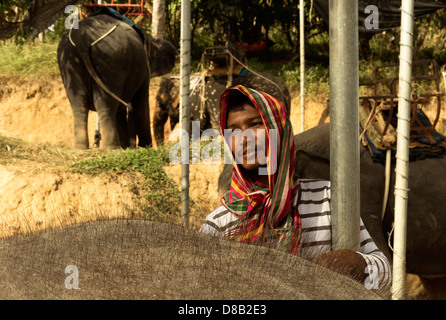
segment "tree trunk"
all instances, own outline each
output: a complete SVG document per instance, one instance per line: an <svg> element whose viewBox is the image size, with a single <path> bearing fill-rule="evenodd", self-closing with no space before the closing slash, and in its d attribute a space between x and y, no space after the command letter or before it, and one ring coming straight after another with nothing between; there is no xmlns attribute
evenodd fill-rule
<svg viewBox="0 0 446 320"><path fill-rule="evenodd" d="M153 0L152 11L152 35L155 39L156 38L164 39L166 31L165 30L165 17L166 19L165 9L166 5L165 0Z"/></svg>

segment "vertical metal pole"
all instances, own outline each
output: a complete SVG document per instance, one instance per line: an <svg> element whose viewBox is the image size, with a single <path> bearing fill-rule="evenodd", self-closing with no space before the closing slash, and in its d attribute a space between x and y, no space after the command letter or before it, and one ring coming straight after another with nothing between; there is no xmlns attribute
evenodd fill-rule
<svg viewBox="0 0 446 320"><path fill-rule="evenodd" d="M395 196L394 246L393 257L393 268L392 299L404 299L405 295L406 273L406 249L407 209L409 178L408 180L409 168L408 164L409 158L410 119L412 64L413 44L413 18L414 4L413 0L403 0L401 10L401 26L399 79L397 137Z"/></svg>
<svg viewBox="0 0 446 320"><path fill-rule="evenodd" d="M331 126L330 159L330 171L332 202L332 224L333 250L345 248L359 251L360 211L359 156L359 70L358 29L358 0L329 0L329 48L330 65L329 69L330 81L330 108Z"/></svg>
<svg viewBox="0 0 446 320"><path fill-rule="evenodd" d="M300 76L301 80L300 85L300 93L301 115L301 132L305 131L305 40L304 27L305 23L304 8L304 0L300 0L299 4L300 10L299 14L300 36Z"/></svg>
<svg viewBox="0 0 446 320"><path fill-rule="evenodd" d="M181 215L183 226L188 227L189 225L189 140L191 130L190 127L190 68L191 30L190 25L191 9L190 0L181 0L181 28L180 53L181 55L180 60L181 64L180 77L180 118L182 131L181 138L181 146L182 154L181 159L182 167L181 186L182 190L181 201Z"/></svg>

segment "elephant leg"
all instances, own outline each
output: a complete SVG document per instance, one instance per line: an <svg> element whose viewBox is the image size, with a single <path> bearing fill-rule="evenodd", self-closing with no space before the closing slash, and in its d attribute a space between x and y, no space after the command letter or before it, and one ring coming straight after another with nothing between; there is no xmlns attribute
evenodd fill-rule
<svg viewBox="0 0 446 320"><path fill-rule="evenodd" d="M164 126L167 121L168 117L168 112L161 107L159 103L157 103L155 108L155 112L153 122L155 139L158 146L164 143Z"/></svg>
<svg viewBox="0 0 446 320"><path fill-rule="evenodd" d="M172 118L171 116L170 121L170 129L173 130L174 130L175 126L178 124L179 120L178 118Z"/></svg>
<svg viewBox="0 0 446 320"><path fill-rule="evenodd" d="M152 145L151 128L150 121L149 98L149 79L146 79L140 88L133 97L132 102L134 117L134 124L136 132L138 136L138 145L141 147L149 147Z"/></svg>
<svg viewBox="0 0 446 320"><path fill-rule="evenodd" d="M127 112L126 108L121 105L120 105L117 111L116 116L116 126L118 133L120 141L121 148L125 149L129 147L131 145L129 135L130 134L127 121Z"/></svg>
<svg viewBox="0 0 446 320"><path fill-rule="evenodd" d="M93 93L95 107L98 113L101 131L102 139L101 148L121 148L120 139L120 134L118 133L117 122L117 110L121 107L117 101L113 98L101 90L95 90ZM122 124L120 127L122 130Z"/></svg>
<svg viewBox="0 0 446 320"><path fill-rule="evenodd" d="M127 110L127 117L126 128L127 136L126 138L129 143L130 144L126 147L135 148L137 144L136 137L137 135L135 127L135 121L134 116L135 118L134 112L132 107L131 109Z"/></svg>
<svg viewBox="0 0 446 320"><path fill-rule="evenodd" d="M74 120L74 147L80 149L86 149L89 147L88 126L88 119L89 109L87 103L88 100L85 97L79 96L74 98L70 99L70 103L71 103Z"/></svg>

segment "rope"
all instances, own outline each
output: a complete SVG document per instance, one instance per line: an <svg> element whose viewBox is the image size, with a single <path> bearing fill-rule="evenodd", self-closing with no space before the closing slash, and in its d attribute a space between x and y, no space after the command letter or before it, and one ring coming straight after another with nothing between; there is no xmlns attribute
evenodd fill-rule
<svg viewBox="0 0 446 320"><path fill-rule="evenodd" d="M203 119L203 115L205 111L205 104L207 100L206 95L205 88L206 90L206 80L205 82L206 71L203 71L201 74L200 81L202 84L201 88L200 101L200 112L199 110L200 115L200 119Z"/></svg>
<svg viewBox="0 0 446 320"><path fill-rule="evenodd" d="M150 79L151 72L150 65L149 57L151 45L150 37L149 36L149 41L144 46L144 47L146 54L146 59L148 71L149 79Z"/></svg>
<svg viewBox="0 0 446 320"><path fill-rule="evenodd" d="M371 123L371 122L374 118L376 114L376 101L371 99L370 101L374 102L373 103L372 109L370 113L366 123L364 126L363 132L361 134L359 138L361 142L362 140L364 135Z"/></svg>
<svg viewBox="0 0 446 320"><path fill-rule="evenodd" d="M91 44L91 46L93 46L98 43L98 42L102 40L110 34L116 29L118 25L116 25L113 27L106 33Z"/></svg>
<svg viewBox="0 0 446 320"><path fill-rule="evenodd" d="M70 28L69 33L69 40L74 47L76 47L76 46L72 39L71 35L73 28Z"/></svg>
<svg viewBox="0 0 446 320"><path fill-rule="evenodd" d="M283 100L285 100L285 96L283 92L283 91L278 84L271 80L252 70L247 67L249 66L247 66L239 60L229 51L228 52L230 56L242 66L246 69L253 73L259 77L275 85L279 90L282 96Z"/></svg>
<svg viewBox="0 0 446 320"><path fill-rule="evenodd" d="M386 209L389 191L390 181L390 177L391 157L391 149L387 149L386 152L386 157L385 176L385 186L383 202L382 209L381 222L382 220L383 222Z"/></svg>
<svg viewBox="0 0 446 320"><path fill-rule="evenodd" d="M389 234L388 235L388 245L392 252L394 252L394 251L391 241L390 241L392 233L393 233L394 229L394 223L392 223L392 228Z"/></svg>
<svg viewBox="0 0 446 320"><path fill-rule="evenodd" d="M446 70L444 65L441 70L441 72L443 77L444 87L445 92L446 90Z"/></svg>

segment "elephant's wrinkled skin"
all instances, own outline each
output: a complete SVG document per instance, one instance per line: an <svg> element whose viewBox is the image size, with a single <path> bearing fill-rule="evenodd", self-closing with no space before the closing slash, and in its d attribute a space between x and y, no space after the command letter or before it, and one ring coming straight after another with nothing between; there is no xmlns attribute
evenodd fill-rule
<svg viewBox="0 0 446 320"><path fill-rule="evenodd" d="M429 158L418 161L411 161L409 165L409 188L407 220L407 272L417 274L446 274L446 213L446 199L443 195L446 190L446 156L436 158ZM384 222L381 221L381 215L385 181L384 176L385 168L384 164L373 161L366 147L361 147L360 160L361 216L365 225L378 246L388 258L392 258L388 244L387 235L391 230L394 206L395 163L392 164L389 194ZM297 152L296 171L300 178L315 178L330 179L330 129L329 124L323 124L295 136L295 143ZM231 165L226 165L219 179L219 190L220 194L229 187L231 172Z"/></svg>
<svg viewBox="0 0 446 320"><path fill-rule="evenodd" d="M211 299L379 299L378 291L368 290L363 284L297 257L275 250L215 238L176 226L145 221L110 220L73 225L0 240L0 299Z"/></svg>
<svg viewBox="0 0 446 320"><path fill-rule="evenodd" d="M87 17L79 23L79 29L74 29L68 32L62 37L58 49L58 62L63 82L72 108L74 119L74 146L78 148L88 148L89 144L87 129L88 113L90 109L98 112L102 136L101 146L107 148L129 147L131 139L138 135L139 146L150 146L152 142L150 130L149 101L149 85L150 77L163 75L171 71L174 66L177 53L172 44L163 40L153 39L150 35L145 35L146 40L149 44L147 54L144 43L138 33L127 24L105 14L101 14ZM129 120L127 124L127 108L103 90L98 84L98 79L114 94L125 102L133 105L129 110ZM150 65L150 76L149 74L148 61Z"/></svg>
<svg viewBox="0 0 446 320"><path fill-rule="evenodd" d="M213 128L219 130L219 99L221 95L227 87L228 82L226 78L221 80L207 80L204 89L204 96L202 96L202 81L192 93L191 98L191 121L200 121L200 128L202 131L209 128ZM164 77L162 81L157 95L154 122L154 133L157 144L163 143L164 139L164 126L169 116L172 130L179 120L178 94L179 94L178 84L168 77ZM241 84L247 87L266 92L277 98L284 106L289 114L291 106L291 100L288 88L284 82L270 74L249 71L246 75L233 77L232 86ZM205 103L201 103L203 97Z"/></svg>

